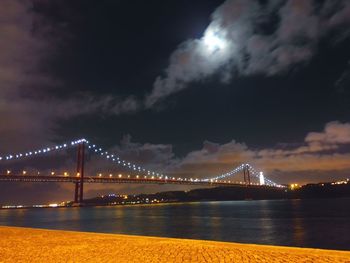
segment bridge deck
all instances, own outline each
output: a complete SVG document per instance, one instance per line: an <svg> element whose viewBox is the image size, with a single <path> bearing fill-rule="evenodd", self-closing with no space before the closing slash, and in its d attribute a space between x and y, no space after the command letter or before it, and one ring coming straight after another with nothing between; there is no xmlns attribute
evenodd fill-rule
<svg viewBox="0 0 350 263"><path fill-rule="evenodd" d="M160 179L140 178L130 178L108 177L84 177L84 183L106 183L129 184L175 184L188 185L211 186L227 186L246 187L246 184L242 184L235 182L222 181L218 182L187 180ZM30 175L0 175L0 182L55 182L76 183L81 179L79 177L67 176L52 176ZM251 184L249 187L255 187L259 188L264 187L271 187L273 186Z"/></svg>

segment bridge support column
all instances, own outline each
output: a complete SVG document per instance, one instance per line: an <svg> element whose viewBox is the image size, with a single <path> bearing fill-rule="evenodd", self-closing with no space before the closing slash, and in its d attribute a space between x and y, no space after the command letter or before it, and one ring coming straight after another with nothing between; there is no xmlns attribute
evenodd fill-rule
<svg viewBox="0 0 350 263"><path fill-rule="evenodd" d="M74 199L74 203L79 203L79 182L75 182L74 185L75 183L75 192Z"/></svg>
<svg viewBox="0 0 350 263"><path fill-rule="evenodd" d="M243 170L244 182L246 185L246 166L244 166Z"/></svg>
<svg viewBox="0 0 350 263"><path fill-rule="evenodd" d="M85 147L84 142L83 142L78 145L77 156L77 172L76 177L77 175L77 180L75 183L75 193L74 202L79 204L83 202L83 196L84 176L84 167Z"/></svg>
<svg viewBox="0 0 350 263"><path fill-rule="evenodd" d="M248 165L245 165L243 169L244 179L244 181L246 185L250 185L251 183L250 177L250 173Z"/></svg>
<svg viewBox="0 0 350 263"><path fill-rule="evenodd" d="M246 167L247 171L247 173L248 185L252 184L251 183L251 181L249 168L247 165L247 169Z"/></svg>

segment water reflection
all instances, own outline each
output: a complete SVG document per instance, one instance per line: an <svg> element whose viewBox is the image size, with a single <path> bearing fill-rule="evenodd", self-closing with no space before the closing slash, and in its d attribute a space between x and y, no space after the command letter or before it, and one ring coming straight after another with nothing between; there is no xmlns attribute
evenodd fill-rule
<svg viewBox="0 0 350 263"><path fill-rule="evenodd" d="M299 212L301 210L300 206L301 200L291 200L291 211L292 215L293 227L292 233L293 235L294 243L299 244L299 246L305 246L305 227L303 223L303 219L300 217Z"/></svg>
<svg viewBox="0 0 350 263"><path fill-rule="evenodd" d="M0 225L9 225L72 230L157 236L176 237L227 241L291 246L342 249L350 249L350 211L344 208L350 206L350 199L333 199L331 200L306 200L248 201L167 204L148 206L104 207L86 208L36 209L10 210L0 210Z"/></svg>

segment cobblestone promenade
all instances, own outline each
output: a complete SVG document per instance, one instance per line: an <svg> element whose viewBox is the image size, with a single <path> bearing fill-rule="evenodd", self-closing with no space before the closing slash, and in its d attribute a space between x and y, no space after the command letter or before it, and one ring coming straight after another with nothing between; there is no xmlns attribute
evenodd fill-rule
<svg viewBox="0 0 350 263"><path fill-rule="evenodd" d="M282 247L251 245L232 243L176 239L120 235L87 233L76 232L7 227L0 227L0 262L119 262L243 262L346 262L350 262L350 252Z"/></svg>

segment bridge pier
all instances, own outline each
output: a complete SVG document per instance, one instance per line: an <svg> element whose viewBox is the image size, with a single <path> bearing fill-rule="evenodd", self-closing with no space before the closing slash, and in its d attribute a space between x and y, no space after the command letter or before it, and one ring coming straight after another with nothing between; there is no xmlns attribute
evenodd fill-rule
<svg viewBox="0 0 350 263"><path fill-rule="evenodd" d="M83 201L83 196L84 176L84 168L85 146L84 142L83 142L78 145L77 156L77 172L76 177L77 175L77 180L75 183L75 191L74 202L78 204L81 204Z"/></svg>

